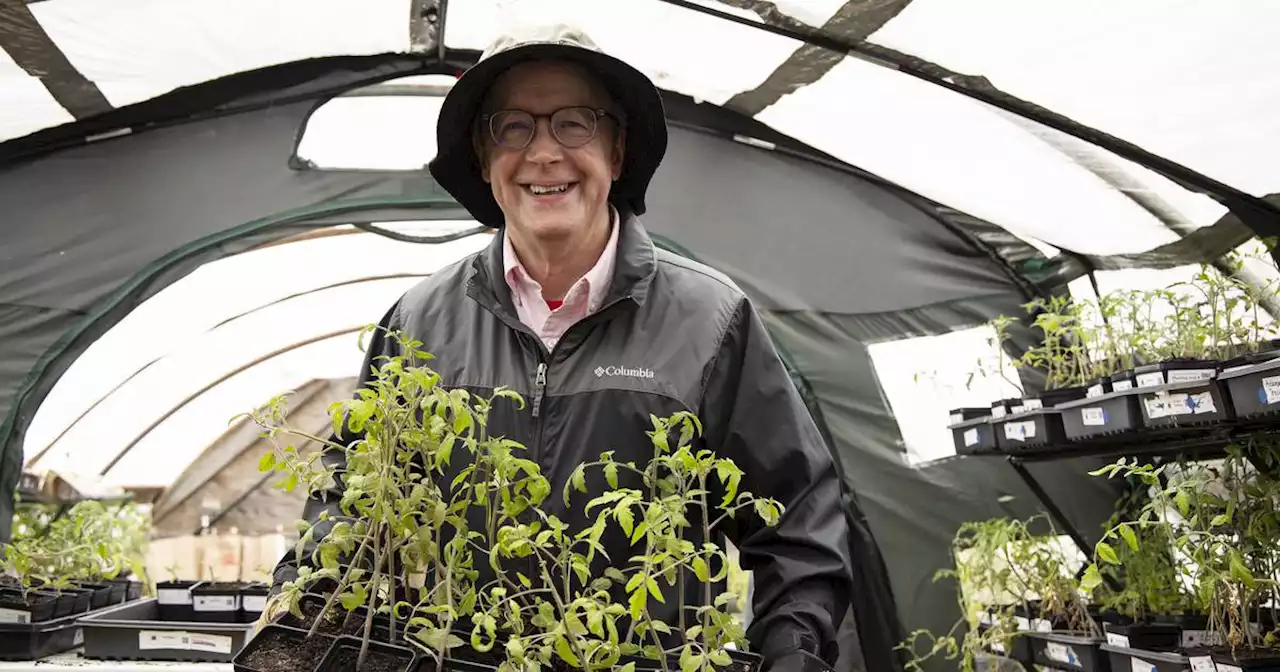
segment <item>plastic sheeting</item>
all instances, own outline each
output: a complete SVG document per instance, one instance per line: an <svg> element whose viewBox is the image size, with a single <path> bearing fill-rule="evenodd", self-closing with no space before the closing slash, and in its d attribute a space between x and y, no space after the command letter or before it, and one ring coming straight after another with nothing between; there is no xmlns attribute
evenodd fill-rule
<svg viewBox="0 0 1280 672"><path fill-rule="evenodd" d="M105 475L109 483L126 486L166 486L227 428L232 417L277 394L316 378L339 378L356 375L362 360L357 333L340 334L278 355L202 392L219 378L266 355L321 336L374 323L397 297L431 272L487 244L491 236L483 234L436 246L397 242L375 234L356 232L264 248L207 264L145 302L90 347L60 379L36 414L23 449L28 458L44 455L29 467ZM473 222L437 222L429 228L438 233L474 226ZM191 401L170 417L163 418L190 397ZM107 469L126 447L129 453Z"/></svg>

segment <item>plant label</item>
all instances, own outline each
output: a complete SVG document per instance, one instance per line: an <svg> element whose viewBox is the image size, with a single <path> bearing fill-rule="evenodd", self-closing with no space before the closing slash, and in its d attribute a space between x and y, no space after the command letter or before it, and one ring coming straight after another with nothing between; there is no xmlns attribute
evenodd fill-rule
<svg viewBox="0 0 1280 672"><path fill-rule="evenodd" d="M1006 416L1007 410L1003 405L999 405L992 408L991 416L994 418L1000 418Z"/></svg>
<svg viewBox="0 0 1280 672"><path fill-rule="evenodd" d="M1215 372L1211 369L1176 369L1167 371L1167 378L1169 383L1175 383L1192 382L1211 379Z"/></svg>
<svg viewBox="0 0 1280 672"><path fill-rule="evenodd" d="M1007 422L1004 426L1006 439L1013 441L1025 441L1036 437L1034 421Z"/></svg>
<svg viewBox="0 0 1280 672"><path fill-rule="evenodd" d="M28 611L0 608L0 623L11 624L27 624L31 623L30 611Z"/></svg>
<svg viewBox="0 0 1280 672"><path fill-rule="evenodd" d="M1131 666L1132 672L1158 672L1158 668L1153 664L1133 656L1131 659Z"/></svg>
<svg viewBox="0 0 1280 672"><path fill-rule="evenodd" d="M1019 616L1015 616L1015 621L1017 630L1021 632L1030 631L1030 622L1027 618Z"/></svg>
<svg viewBox="0 0 1280 672"><path fill-rule="evenodd" d="M965 447L976 445L978 444L980 440L978 428L974 427L966 430L963 435Z"/></svg>
<svg viewBox="0 0 1280 672"><path fill-rule="evenodd" d="M1239 666L1222 663L1217 663L1216 668L1217 672L1244 672Z"/></svg>
<svg viewBox="0 0 1280 672"><path fill-rule="evenodd" d="M1031 621L1031 629L1038 632L1052 632L1052 624L1049 620L1043 619L1035 619Z"/></svg>
<svg viewBox="0 0 1280 672"><path fill-rule="evenodd" d="M950 424L954 425L959 423L963 421L964 419L963 415L959 413L954 413L950 415Z"/></svg>
<svg viewBox="0 0 1280 672"><path fill-rule="evenodd" d="M1023 401L1023 405L1022 408L1026 411L1043 409L1043 402L1039 399L1028 399Z"/></svg>
<svg viewBox="0 0 1280 672"><path fill-rule="evenodd" d="M267 596L263 595L244 595L242 598L243 610L253 612L261 612L265 610L267 600Z"/></svg>
<svg viewBox="0 0 1280 672"><path fill-rule="evenodd" d="M157 600L158 604L169 605L188 605L192 604L192 597L189 589L159 589L157 592Z"/></svg>
<svg viewBox="0 0 1280 672"><path fill-rule="evenodd" d="M1192 672L1217 672L1217 669L1210 656L1196 656L1188 658Z"/></svg>
<svg viewBox="0 0 1280 672"><path fill-rule="evenodd" d="M1080 667L1079 660L1071 647L1055 642L1047 642L1045 650L1045 654L1050 660L1075 667Z"/></svg>
<svg viewBox="0 0 1280 672"><path fill-rule="evenodd" d="M1112 388L1114 392L1127 391L1134 388L1133 381L1127 380L1112 381Z"/></svg>
<svg viewBox="0 0 1280 672"><path fill-rule="evenodd" d="M1106 632L1106 638L1108 643L1114 646L1129 648L1130 646L1129 639L1126 635L1110 632Z"/></svg>
<svg viewBox="0 0 1280 672"><path fill-rule="evenodd" d="M1081 408L1081 416L1082 424L1086 426L1104 426L1107 420L1105 410L1100 407Z"/></svg>
<svg viewBox="0 0 1280 672"><path fill-rule="evenodd" d="M1098 397L1104 395L1104 390L1103 385L1100 383L1089 387L1086 392L1086 397L1091 398Z"/></svg>
<svg viewBox="0 0 1280 672"><path fill-rule="evenodd" d="M1262 379L1261 397L1263 402L1268 405L1280 402L1280 376L1275 376Z"/></svg>
<svg viewBox="0 0 1280 672"><path fill-rule="evenodd" d="M228 654L232 653L232 637L216 635L205 633L178 631L148 631L144 630L139 632L139 650L179 650L202 651L214 653Z"/></svg>
<svg viewBox="0 0 1280 672"><path fill-rule="evenodd" d="M992 642L991 647L992 651L1003 654L1006 653L1006 648L1002 642Z"/></svg>
<svg viewBox="0 0 1280 672"><path fill-rule="evenodd" d="M1139 388L1159 386L1165 383L1164 371L1156 371L1136 375L1136 384Z"/></svg>
<svg viewBox="0 0 1280 672"><path fill-rule="evenodd" d="M235 611L239 609L239 600L237 595L201 595L194 598L194 608L196 611L215 612L220 612Z"/></svg>

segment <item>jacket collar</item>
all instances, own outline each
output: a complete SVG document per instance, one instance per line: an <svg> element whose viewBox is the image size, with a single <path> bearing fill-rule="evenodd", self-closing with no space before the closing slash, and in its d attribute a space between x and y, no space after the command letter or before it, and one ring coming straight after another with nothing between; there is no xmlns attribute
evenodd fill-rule
<svg viewBox="0 0 1280 672"><path fill-rule="evenodd" d="M657 267L656 250L652 240L638 218L633 213L619 210L621 226L619 231L617 253L611 286L602 305L607 305L621 299L629 299L639 306L644 304ZM503 235L495 235L489 246L473 259L466 283L468 296L487 304L500 306L514 315L515 311L509 287L504 278Z"/></svg>

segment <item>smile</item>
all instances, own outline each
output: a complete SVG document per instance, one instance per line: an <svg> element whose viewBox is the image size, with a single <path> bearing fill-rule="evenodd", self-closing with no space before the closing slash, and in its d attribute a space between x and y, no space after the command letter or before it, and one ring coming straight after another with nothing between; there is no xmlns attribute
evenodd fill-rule
<svg viewBox="0 0 1280 672"><path fill-rule="evenodd" d="M536 196L543 196L564 194L577 185L573 182L553 185L535 184L524 185L524 188Z"/></svg>

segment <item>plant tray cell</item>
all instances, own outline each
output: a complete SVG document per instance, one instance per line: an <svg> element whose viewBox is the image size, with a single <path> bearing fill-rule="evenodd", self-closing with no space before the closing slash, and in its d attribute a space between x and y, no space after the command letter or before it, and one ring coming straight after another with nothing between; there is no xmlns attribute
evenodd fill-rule
<svg viewBox="0 0 1280 672"><path fill-rule="evenodd" d="M181 622L193 622L193 603L192 590L203 582L197 581L166 581L156 583L159 620Z"/></svg>
<svg viewBox="0 0 1280 672"><path fill-rule="evenodd" d="M1172 360L1164 362L1136 367L1133 371L1135 386L1139 388L1158 387L1171 384L1199 382L1213 379L1220 368L1220 363L1212 360Z"/></svg>
<svg viewBox="0 0 1280 672"><path fill-rule="evenodd" d="M81 645L83 641L83 633L79 622L82 618L112 609L108 608L83 614L73 614L60 618L38 622L16 623L10 622L0 623L0 660L9 661L27 661L39 659L69 650Z"/></svg>
<svg viewBox="0 0 1280 672"><path fill-rule="evenodd" d="M0 589L0 624L9 623L23 624L41 622L67 615L56 613L59 605L59 599L57 595L41 591L30 591L25 599L20 590L10 588Z"/></svg>
<svg viewBox="0 0 1280 672"><path fill-rule="evenodd" d="M1151 623L1142 624L1103 624L1108 644L1119 647L1149 651L1173 651L1181 647L1181 627L1175 624Z"/></svg>
<svg viewBox="0 0 1280 672"><path fill-rule="evenodd" d="M1217 380L1174 383L1148 388L1140 388L1139 401L1145 427L1160 428L1217 423L1234 417L1229 398L1225 394L1221 382Z"/></svg>
<svg viewBox="0 0 1280 672"><path fill-rule="evenodd" d="M1249 418L1280 413L1280 358L1274 358L1266 362L1241 366L1223 370L1218 377L1225 384L1237 417L1242 418Z"/></svg>
<svg viewBox="0 0 1280 672"><path fill-rule="evenodd" d="M1035 409L1007 416L995 423L997 444L1004 452L1015 453L1025 448L1059 444L1066 440L1061 413L1053 409Z"/></svg>
<svg viewBox="0 0 1280 672"><path fill-rule="evenodd" d="M270 589L266 585L255 584L247 586L241 591L240 600L240 621L246 623L253 623L258 619L265 608Z"/></svg>
<svg viewBox="0 0 1280 672"><path fill-rule="evenodd" d="M1109 644L1100 647L1109 657L1110 669L1115 672L1193 672L1192 662L1189 658L1177 653L1152 651L1125 647ZM1211 668L1208 672L1214 672Z"/></svg>
<svg viewBox="0 0 1280 672"><path fill-rule="evenodd" d="M414 649L370 640L365 664L359 668L361 672L416 672L418 656ZM316 672L357 672L356 664L362 645L362 638L343 636L335 639L320 664L315 668Z"/></svg>
<svg viewBox="0 0 1280 672"><path fill-rule="evenodd" d="M999 445L996 436L996 429L989 416L981 416L950 425L957 455L995 453Z"/></svg>
<svg viewBox="0 0 1280 672"><path fill-rule="evenodd" d="M1054 632L1029 632L1024 635L1030 642L1034 664L1062 670L1083 670L1087 672L1110 672L1109 657L1100 649L1106 642L1105 638L1078 635L1056 631Z"/></svg>
<svg viewBox="0 0 1280 672"><path fill-rule="evenodd" d="M1070 441L1079 441L1103 436L1120 435L1143 428L1143 418L1136 392L1132 390L1122 390L1117 392L1109 392L1097 397L1090 397L1061 404L1056 407L1061 413L1065 437Z"/></svg>
<svg viewBox="0 0 1280 672"><path fill-rule="evenodd" d="M197 662L228 662L244 645L252 629L252 625L238 623L176 622L160 620L158 601L155 597L119 605L79 619L84 632L84 658L105 660L151 660Z"/></svg>
<svg viewBox="0 0 1280 672"><path fill-rule="evenodd" d="M241 595L242 585L237 583L220 583L206 582L191 589L192 605L192 620L199 622L211 622L236 623L241 621Z"/></svg>
<svg viewBox="0 0 1280 672"><path fill-rule="evenodd" d="M1215 651L1210 656L1216 668L1216 672L1280 672L1280 650L1274 649L1258 649L1256 650L1238 650L1234 653L1223 651Z"/></svg>
<svg viewBox="0 0 1280 672"><path fill-rule="evenodd" d="M336 638L319 633L307 639L307 631L272 623L265 626L252 637L232 659L234 672L283 672L287 670L312 670L316 662L323 659Z"/></svg>

